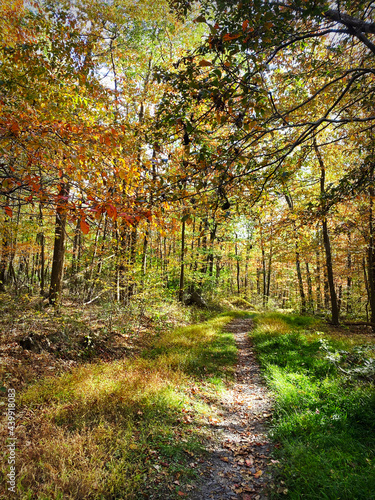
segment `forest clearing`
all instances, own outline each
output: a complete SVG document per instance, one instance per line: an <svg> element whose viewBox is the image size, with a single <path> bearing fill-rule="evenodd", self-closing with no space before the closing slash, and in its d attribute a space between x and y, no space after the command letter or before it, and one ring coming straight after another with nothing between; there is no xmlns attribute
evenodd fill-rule
<svg viewBox="0 0 375 500"><path fill-rule="evenodd" d="M251 0L3 0L0 4L0 384L2 457L0 498L43 499L260 499L375 499L375 386L375 184L374 96L375 4L361 1Z"/></svg>

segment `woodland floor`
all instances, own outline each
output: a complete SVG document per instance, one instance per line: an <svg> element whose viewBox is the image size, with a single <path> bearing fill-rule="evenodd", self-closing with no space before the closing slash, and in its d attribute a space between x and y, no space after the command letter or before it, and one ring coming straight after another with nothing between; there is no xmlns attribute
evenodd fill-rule
<svg viewBox="0 0 375 500"><path fill-rule="evenodd" d="M56 312L39 307L37 302L0 296L0 377L5 387L0 387L0 406L6 406L6 387L16 388L18 402L18 447L20 474L20 498L79 500L96 498L218 500L264 500L268 498L316 498L316 492L322 492L321 498L368 499L375 483L375 462L373 440L373 414L375 403L373 387L367 379L357 377L355 370L370 368L375 357L373 333L364 328L331 328L311 318L275 313L250 313L243 311L219 313L178 307L173 303L154 306L147 314L130 314L113 305L84 308L69 302ZM0 498L9 498L1 489L5 484L4 468L0 468ZM273 400L262 376L259 361L275 396ZM6 439L7 430L0 420L0 440ZM278 422L276 408L283 409L283 422ZM268 437L273 412L273 443ZM346 353L339 367L335 353ZM342 370L354 372L353 378L343 377ZM276 381L268 366L280 374ZM337 487L343 489L344 495L336 494Z"/></svg>
<svg viewBox="0 0 375 500"><path fill-rule="evenodd" d="M232 387L226 391L217 410L222 419L212 431L211 441L207 446L210 454L202 468L201 477L194 492L188 498L192 500L204 500L208 499L223 500L231 499L248 500L253 499L258 500L267 498L267 484L271 481L271 476L266 467L270 462L270 453L271 445L267 437L267 421L271 415L272 401L260 373L260 368L256 361L248 333L252 328L253 324L251 319L236 319L225 328L235 336L238 352L238 362L235 374L235 381Z"/></svg>

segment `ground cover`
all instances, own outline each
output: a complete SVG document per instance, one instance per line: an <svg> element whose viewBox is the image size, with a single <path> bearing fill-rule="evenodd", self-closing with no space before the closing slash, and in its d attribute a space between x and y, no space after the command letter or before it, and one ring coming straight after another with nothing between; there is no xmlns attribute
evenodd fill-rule
<svg viewBox="0 0 375 500"><path fill-rule="evenodd" d="M254 316L255 328L251 335L259 360L275 399L275 407L271 435L276 444L274 456L280 462L275 465L275 472L285 483L286 497L293 499L364 499L375 498L375 413L374 362L375 354L374 336L367 334L354 334L345 329L330 328L311 318L292 315L269 314ZM271 497L278 498L280 493L274 492Z"/></svg>
<svg viewBox="0 0 375 500"><path fill-rule="evenodd" d="M17 393L17 499L46 499L173 498L187 496L194 480L199 462L203 460L203 442L205 433L217 416L212 414L211 403L219 399L225 384L233 378L236 350L233 335L223 330L224 326L240 312L217 315L203 323L176 328L170 325L153 331L152 339L137 355L107 358L95 354L70 367L43 374L35 381L25 375ZM8 498L6 487L7 467L5 461L1 471L2 487L1 498ZM5 425L1 431L4 442L6 438ZM41 355L30 350L29 354Z"/></svg>

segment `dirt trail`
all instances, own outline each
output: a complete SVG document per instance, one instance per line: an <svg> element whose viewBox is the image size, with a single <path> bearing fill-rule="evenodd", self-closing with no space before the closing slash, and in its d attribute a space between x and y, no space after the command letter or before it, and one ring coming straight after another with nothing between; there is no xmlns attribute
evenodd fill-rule
<svg viewBox="0 0 375 500"><path fill-rule="evenodd" d="M221 421L214 427L210 445L208 447L210 454L201 471L201 478L196 487L189 495L189 500L207 500L211 499L220 500L234 499L243 500L262 500L267 498L265 488L270 479L267 469L267 465L270 461L270 445L267 435L267 420L270 416L272 401L268 393L256 362L248 333L252 327L252 319L238 319L230 323L226 329L235 335L238 350L238 361L235 377L235 382L232 388L221 402L218 412L221 416Z"/></svg>

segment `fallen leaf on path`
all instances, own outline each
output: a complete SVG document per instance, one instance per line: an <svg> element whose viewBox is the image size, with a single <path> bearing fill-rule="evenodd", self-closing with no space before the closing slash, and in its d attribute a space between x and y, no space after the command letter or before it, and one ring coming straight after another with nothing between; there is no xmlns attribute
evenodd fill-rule
<svg viewBox="0 0 375 500"><path fill-rule="evenodd" d="M256 478L260 478L258 477L262 476L263 472L260 470L258 471L254 474L255 479Z"/></svg>

